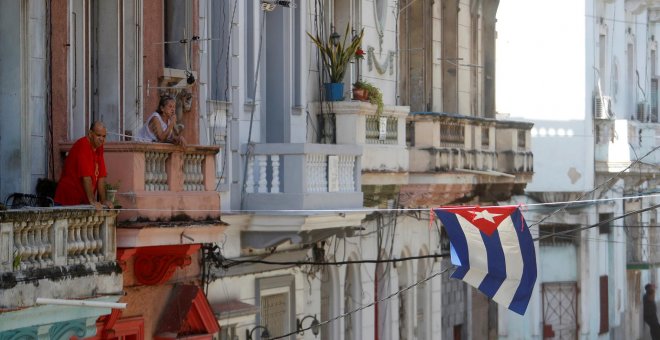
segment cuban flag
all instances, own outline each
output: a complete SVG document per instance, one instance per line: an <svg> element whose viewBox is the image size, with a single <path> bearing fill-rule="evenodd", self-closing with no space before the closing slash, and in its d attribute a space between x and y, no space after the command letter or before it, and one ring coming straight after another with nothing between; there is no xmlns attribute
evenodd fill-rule
<svg viewBox="0 0 660 340"><path fill-rule="evenodd" d="M517 314L524 315L533 291L537 275L535 251L532 236L517 206L474 207L441 207L433 210L444 225L451 244L451 261L458 268L450 277L462 280L479 290L498 303L506 306Z"/></svg>

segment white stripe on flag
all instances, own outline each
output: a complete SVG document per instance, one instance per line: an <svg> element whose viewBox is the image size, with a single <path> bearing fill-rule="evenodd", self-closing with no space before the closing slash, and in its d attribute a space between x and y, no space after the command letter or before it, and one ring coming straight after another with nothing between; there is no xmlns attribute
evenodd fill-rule
<svg viewBox="0 0 660 340"><path fill-rule="evenodd" d="M469 255L469 263L470 269L464 276L463 280L473 286L478 288L488 272L488 260L486 248L481 237L480 230L460 215L456 214L456 217L463 231L466 238Z"/></svg>
<svg viewBox="0 0 660 340"><path fill-rule="evenodd" d="M523 261L517 232L510 216L502 222L497 229L503 249L504 253L506 268L506 273L507 277L493 298L493 300L506 306L510 305L521 281L523 270Z"/></svg>

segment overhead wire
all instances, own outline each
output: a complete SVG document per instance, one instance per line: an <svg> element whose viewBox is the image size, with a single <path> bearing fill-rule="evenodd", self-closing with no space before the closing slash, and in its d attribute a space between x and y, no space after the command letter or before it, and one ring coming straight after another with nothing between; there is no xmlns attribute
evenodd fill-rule
<svg viewBox="0 0 660 340"><path fill-rule="evenodd" d="M391 212L389 213L401 212L412 213L419 212L423 213L428 212L434 208L359 208L353 209L348 208L344 209L279 209L275 210L261 209L236 209L223 211L224 214L229 215L241 213L306 213L310 214L325 213L336 213L340 214L353 213L360 213ZM631 196L582 200L578 200L536 203L529 203L521 205L508 205L509 206L524 207L526 211L531 211L543 209L559 205L570 205L576 203L594 203L615 201L622 200L630 200L642 198L649 198L660 197L660 193L650 193ZM118 211L153 211L172 212L172 208L122 208L112 209ZM57 207L54 209L89 210L93 210L92 205L77 205L75 206L63 206ZM176 209L176 212L221 212L217 209ZM455 210L464 209L466 206L449 206L442 208L446 210ZM135 195L131 192L122 192L117 194L123 196L130 196ZM507 204L502 206L478 206L481 208L499 208L507 206ZM428 220L428 217L421 216L418 220ZM541 219L533 225L538 224L544 220ZM43 208L29 208L32 209L45 209Z"/></svg>
<svg viewBox="0 0 660 340"><path fill-rule="evenodd" d="M605 225L613 221L632 215L656 209L660 206L660 204L656 204L649 207L639 209L624 213L624 214L607 219L591 225L555 232L551 234L540 236L532 239L535 241L540 241L547 238L554 236L559 235L585 230L601 226L601 225Z"/></svg>
<svg viewBox="0 0 660 340"><path fill-rule="evenodd" d="M247 149L245 153L245 157L241 190L241 208L244 207L246 195L247 176L250 158L252 155L252 134L254 122L254 116L257 103L256 93L259 82L259 74L261 63L263 40L267 11L260 11L263 12L259 38L259 42L256 67L254 78L254 85L252 91L253 101L253 105L251 106L250 119L247 142Z"/></svg>
<svg viewBox="0 0 660 340"><path fill-rule="evenodd" d="M563 205L563 206L542 218L541 220L529 226L532 227L539 224L543 222L558 212L564 210L572 204L578 202L583 202L582 198L593 193L608 184L612 181L619 178L620 176L633 166L654 152L660 149L660 145L658 145L645 154L641 158L637 158L622 170L617 173L591 190L587 192L582 194L575 200L567 203Z"/></svg>
<svg viewBox="0 0 660 340"><path fill-rule="evenodd" d="M313 328L320 327L324 325L335 321L373 306L378 303L383 302L402 293L403 293L444 273L448 270L454 266L450 266L438 272L432 274L423 279L417 281L393 293L392 293L385 297L374 301L362 306L329 319L324 321L322 321L317 324L308 326L307 328L303 328L286 334L273 337L270 337L271 340L280 339L292 336L300 332L304 332Z"/></svg>

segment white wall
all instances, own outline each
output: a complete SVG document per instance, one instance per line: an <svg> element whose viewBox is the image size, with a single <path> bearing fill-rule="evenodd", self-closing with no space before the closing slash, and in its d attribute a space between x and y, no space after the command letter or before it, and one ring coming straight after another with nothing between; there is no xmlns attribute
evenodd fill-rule
<svg viewBox="0 0 660 340"><path fill-rule="evenodd" d="M497 16L497 111L514 119L531 121L536 124L532 134L532 149L535 161L534 167L535 171L534 179L526 188L530 191L583 191L593 186L593 139L591 130L590 107L591 89L587 90L588 75L592 73L588 62L591 49L587 48L589 32L585 25L586 11L584 1L564 0L550 2L537 0L501 1Z"/></svg>

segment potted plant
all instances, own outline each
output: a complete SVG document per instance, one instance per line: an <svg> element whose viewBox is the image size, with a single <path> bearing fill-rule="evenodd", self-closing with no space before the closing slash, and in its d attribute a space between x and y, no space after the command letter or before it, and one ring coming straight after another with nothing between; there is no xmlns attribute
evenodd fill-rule
<svg viewBox="0 0 660 340"><path fill-rule="evenodd" d="M357 90L361 90L359 92L366 92L366 99L357 99L360 100L368 100L372 104L377 106L376 116L380 116L382 112L384 104L383 103L382 93L379 88L367 81L360 80L353 84L354 88L354 98Z"/></svg>
<svg viewBox="0 0 660 340"><path fill-rule="evenodd" d="M335 32L327 39L322 39L318 34L314 36L307 32L307 34L317 47L326 73L330 82L324 85L326 89L326 100L331 101L338 101L343 99L343 81L345 73L352 58L356 55L356 51L360 48L361 43L364 32L364 30L347 42L350 29L347 23L343 40L339 42L340 38Z"/></svg>
<svg viewBox="0 0 660 340"><path fill-rule="evenodd" d="M116 194L120 185L120 182L115 183L111 183L107 181L105 182L106 198L106 199L116 205Z"/></svg>

